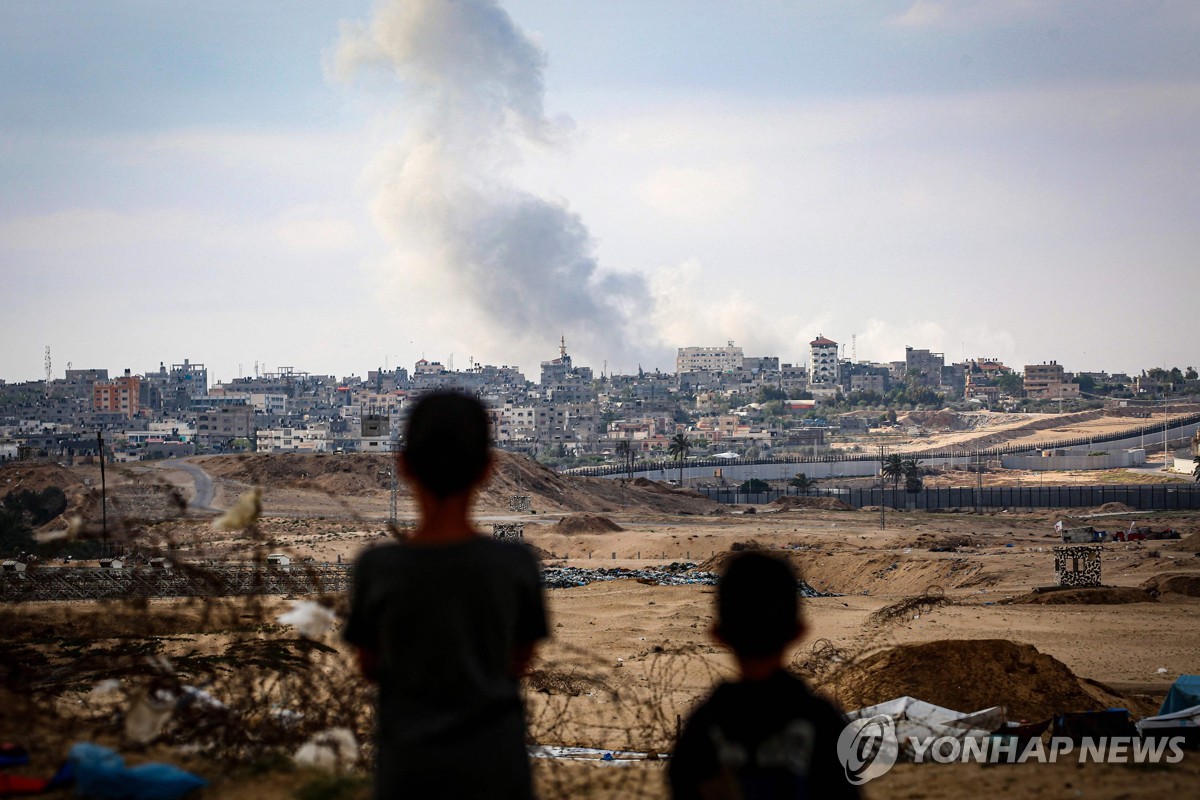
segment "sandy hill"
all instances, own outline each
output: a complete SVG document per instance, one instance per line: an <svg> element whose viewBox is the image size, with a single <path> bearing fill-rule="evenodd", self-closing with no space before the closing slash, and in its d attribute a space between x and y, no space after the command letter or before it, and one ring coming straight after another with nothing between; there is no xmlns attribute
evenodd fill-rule
<svg viewBox="0 0 1200 800"><path fill-rule="evenodd" d="M1106 687L1076 676L1065 664L1029 645L1001 639L947 640L897 646L873 654L841 670L837 675L821 684L821 690L837 698L848 709L871 705L907 695L960 711L974 711L997 705L1006 706L1011 718L1041 720L1066 711L1100 710L1115 705L1126 705L1137 699L1121 697Z"/></svg>
<svg viewBox="0 0 1200 800"><path fill-rule="evenodd" d="M590 478L563 475L523 455L496 451L497 462L492 478L478 498L478 509L495 512L507 511L510 498L515 495L530 495L534 510L541 513L576 512L609 512L627 510L672 514L701 515L719 513L723 507L698 493L639 478L635 480ZM251 454L205 458L198 463L215 477L271 489L303 490L345 496L370 496L388 491L391 484L390 465L386 456L365 454ZM408 497L407 488L401 483L401 496Z"/></svg>

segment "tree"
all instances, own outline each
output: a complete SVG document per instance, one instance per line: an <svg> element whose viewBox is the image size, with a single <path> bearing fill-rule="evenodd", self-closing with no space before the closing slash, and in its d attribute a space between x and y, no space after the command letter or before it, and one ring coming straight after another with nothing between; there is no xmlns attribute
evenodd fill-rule
<svg viewBox="0 0 1200 800"><path fill-rule="evenodd" d="M1198 482L1200 482L1200 456L1196 456L1194 459L1194 466L1193 473L1194 479Z"/></svg>
<svg viewBox="0 0 1200 800"><path fill-rule="evenodd" d="M789 482L790 485L802 491L806 494L818 483L818 480L809 478L805 473L801 472L796 474Z"/></svg>
<svg viewBox="0 0 1200 800"><path fill-rule="evenodd" d="M889 479L893 482L893 488L897 489L900 481L906 475L905 466L906 460L901 454L893 454L884 457L881 463L881 473L884 478Z"/></svg>
<svg viewBox="0 0 1200 800"><path fill-rule="evenodd" d="M738 492L745 495L754 494L758 494L764 492L769 491L770 487L767 482L756 478L752 478L739 485Z"/></svg>
<svg viewBox="0 0 1200 800"><path fill-rule="evenodd" d="M629 440L619 440L616 446L616 453L622 460L628 478L632 478L634 452Z"/></svg>
<svg viewBox="0 0 1200 800"><path fill-rule="evenodd" d="M1010 396L1015 396L1022 391L1024 382L1021 376L1013 372L1009 372L998 376L995 381L996 385L1000 388L1003 393Z"/></svg>
<svg viewBox="0 0 1200 800"><path fill-rule="evenodd" d="M684 461L690 452L692 444L684 432L679 432L669 441L668 448L668 452L670 456L676 459L679 465L679 473L680 475L679 482L681 486L683 482L683 469Z"/></svg>

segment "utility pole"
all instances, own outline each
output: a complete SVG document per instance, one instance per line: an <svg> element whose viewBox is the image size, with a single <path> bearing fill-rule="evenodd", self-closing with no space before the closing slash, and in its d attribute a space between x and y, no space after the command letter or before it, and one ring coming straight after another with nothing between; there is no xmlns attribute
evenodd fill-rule
<svg viewBox="0 0 1200 800"><path fill-rule="evenodd" d="M399 455L398 440L398 428L390 423L390 408L389 410L390 444L389 448L390 472L391 479L389 509L389 523L394 527L398 516L397 510L398 502L398 465L397 460Z"/></svg>
<svg viewBox="0 0 1200 800"><path fill-rule="evenodd" d="M102 431L98 430L97 435L98 451L100 463L102 498L102 551L108 556L107 520L106 497L106 487L104 453L104 444Z"/></svg>
<svg viewBox="0 0 1200 800"><path fill-rule="evenodd" d="M879 451L880 473L880 490L881 494L880 505L880 530L886 529L886 508L883 469L884 465L885 449L884 445L879 445Z"/></svg>
<svg viewBox="0 0 1200 800"><path fill-rule="evenodd" d="M976 463L977 483L975 495L976 515L982 515L982 490L983 486L982 477L982 453L977 452L976 457Z"/></svg>

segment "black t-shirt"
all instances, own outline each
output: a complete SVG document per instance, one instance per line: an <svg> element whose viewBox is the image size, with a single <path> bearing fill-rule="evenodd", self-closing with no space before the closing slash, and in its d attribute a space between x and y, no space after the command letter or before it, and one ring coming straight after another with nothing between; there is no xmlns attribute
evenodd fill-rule
<svg viewBox="0 0 1200 800"><path fill-rule="evenodd" d="M821 798L858 798L858 790L847 781L835 747L846 721L843 715L828 702L813 695L803 681L781 670L765 680L721 684L689 718L678 741L669 766L669 776L674 800L722 798L751 800Z"/></svg>
<svg viewBox="0 0 1200 800"><path fill-rule="evenodd" d="M479 537L443 545L388 544L364 552L355 566L351 614L344 632L346 641L377 653L380 664L376 796L524 798L530 796L529 768L524 739L525 729L518 679L510 673L515 651L546 636L547 629L538 562L526 546Z"/></svg>

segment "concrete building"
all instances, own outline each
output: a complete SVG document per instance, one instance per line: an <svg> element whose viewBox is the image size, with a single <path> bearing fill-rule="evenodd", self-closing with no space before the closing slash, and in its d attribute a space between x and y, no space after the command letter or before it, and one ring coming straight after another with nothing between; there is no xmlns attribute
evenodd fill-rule
<svg viewBox="0 0 1200 800"><path fill-rule="evenodd" d="M809 381L810 390L815 394L820 390L837 389L840 375L838 359L838 344L818 333L817 338L810 342Z"/></svg>
<svg viewBox="0 0 1200 800"><path fill-rule="evenodd" d="M263 429L256 431L257 451L262 452L304 452L309 453L328 452L330 448L329 425L309 425L301 427L290 427Z"/></svg>
<svg viewBox="0 0 1200 800"><path fill-rule="evenodd" d="M130 370L126 369L124 375L109 381L95 381L92 386L93 410L106 413L118 413L127 418L131 418L137 415L140 409L140 392L141 380L140 376L130 374Z"/></svg>
<svg viewBox="0 0 1200 800"><path fill-rule="evenodd" d="M1079 398L1079 385L1067 382L1067 376L1062 366L1055 361L1041 364L1025 366L1024 385L1026 396L1035 399L1047 399L1054 400Z"/></svg>
<svg viewBox="0 0 1200 800"><path fill-rule="evenodd" d="M920 386L932 388L939 388L942 384L942 373L944 365L944 354L932 352L926 349L917 349L905 346L905 373L907 377L916 379Z"/></svg>
<svg viewBox="0 0 1200 800"><path fill-rule="evenodd" d="M565 348L565 336L560 341L560 354L558 358L553 360L540 362L540 385L545 389L554 386L562 386L571 384L586 383L590 384L593 379L593 370L588 367L575 367Z"/></svg>
<svg viewBox="0 0 1200 800"><path fill-rule="evenodd" d="M744 357L742 348L735 346L730 340L725 347L678 347L676 362L676 372L731 372L743 368Z"/></svg>
<svg viewBox="0 0 1200 800"><path fill-rule="evenodd" d="M256 426L254 409L247 404L242 403L198 412L196 420L196 439L199 444L224 449L228 448L235 439L247 439L254 442Z"/></svg>

